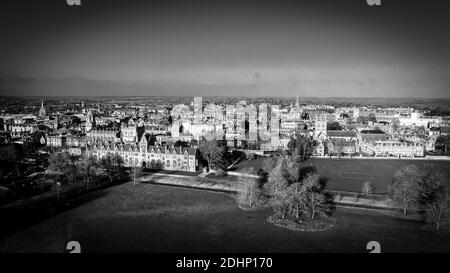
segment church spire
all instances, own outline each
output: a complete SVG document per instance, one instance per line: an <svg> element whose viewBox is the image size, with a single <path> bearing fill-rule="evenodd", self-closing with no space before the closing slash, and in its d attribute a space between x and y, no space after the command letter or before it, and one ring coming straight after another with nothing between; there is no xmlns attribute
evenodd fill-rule
<svg viewBox="0 0 450 273"><path fill-rule="evenodd" d="M41 101L41 107L39 111L39 115L38 116L42 118L44 118L46 115L46 111L43 104L43 101Z"/></svg>

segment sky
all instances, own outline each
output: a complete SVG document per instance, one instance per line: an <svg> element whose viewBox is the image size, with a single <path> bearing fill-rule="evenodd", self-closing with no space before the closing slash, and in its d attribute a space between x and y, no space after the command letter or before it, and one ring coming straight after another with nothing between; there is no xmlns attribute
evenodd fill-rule
<svg viewBox="0 0 450 273"><path fill-rule="evenodd" d="M5 0L0 11L0 95L43 96L109 95L232 96L383 97L411 97L450 98L450 10L444 1L381 0L381 6L369 6L365 0L348 0L270 1L266 0L216 1L212 0L152 1L81 0L81 6L69 6L65 0L47 0L41 1Z"/></svg>

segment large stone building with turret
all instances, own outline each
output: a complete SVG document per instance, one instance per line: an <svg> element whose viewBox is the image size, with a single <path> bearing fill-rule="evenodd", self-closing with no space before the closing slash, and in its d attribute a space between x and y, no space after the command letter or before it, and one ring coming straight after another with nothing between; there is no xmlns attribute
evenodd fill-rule
<svg viewBox="0 0 450 273"><path fill-rule="evenodd" d="M131 166L144 167L154 169L172 170L176 171L195 172L198 168L198 153L197 149L183 147L151 145L149 143L148 135L142 135L141 139L136 143L115 143L99 141L93 144L89 149L91 153L95 158L100 159L108 155L119 155L123 160L125 166Z"/></svg>

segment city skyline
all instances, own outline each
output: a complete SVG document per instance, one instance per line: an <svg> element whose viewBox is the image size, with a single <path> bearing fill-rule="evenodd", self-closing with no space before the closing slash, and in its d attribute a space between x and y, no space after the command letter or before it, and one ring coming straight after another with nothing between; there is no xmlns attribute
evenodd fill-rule
<svg viewBox="0 0 450 273"><path fill-rule="evenodd" d="M231 1L158 1L125 3L117 1L82 1L82 6L70 7L63 1L50 1L43 3L7 3L2 11L0 31L5 40L0 46L0 95L37 96L182 96L313 97L390 97L449 98L450 75L449 40L445 25L449 23L444 6L408 1L408 4L383 2L381 7L368 6L364 0L338 3L331 1L284 1L275 3L271 1L246 1L242 3Z"/></svg>

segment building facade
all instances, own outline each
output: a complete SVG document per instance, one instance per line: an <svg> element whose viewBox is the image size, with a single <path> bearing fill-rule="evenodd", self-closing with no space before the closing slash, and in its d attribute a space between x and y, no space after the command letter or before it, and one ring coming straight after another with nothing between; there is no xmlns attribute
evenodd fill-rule
<svg viewBox="0 0 450 273"><path fill-rule="evenodd" d="M131 144L98 142L93 145L90 149L91 154L99 160L107 155L118 155L123 159L124 165L129 167L134 166L143 167L153 169L173 170L176 171L195 172L198 168L198 154L197 149L193 148L166 146L151 146L144 135L138 143L129 143Z"/></svg>

